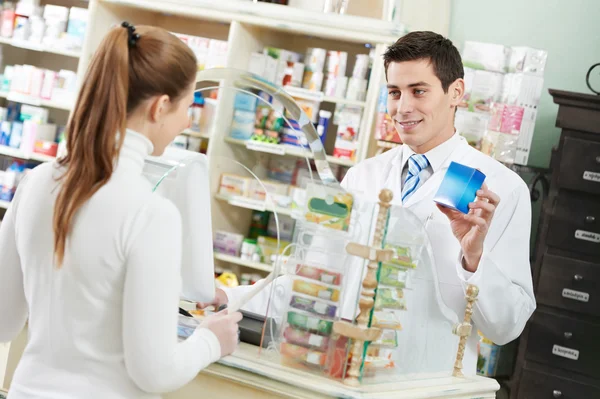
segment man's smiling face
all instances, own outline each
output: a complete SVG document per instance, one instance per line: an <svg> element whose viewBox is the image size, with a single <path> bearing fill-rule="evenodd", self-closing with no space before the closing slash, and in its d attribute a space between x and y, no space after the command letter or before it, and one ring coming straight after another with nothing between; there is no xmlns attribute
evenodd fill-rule
<svg viewBox="0 0 600 399"><path fill-rule="evenodd" d="M441 81L437 76L429 59L420 59L412 61L391 62L387 68L388 112L393 121L402 141L418 153L425 153L450 137L453 133L454 108L460 101L460 97L457 102L457 88L462 98L462 91L460 87L462 78L451 84L447 92L444 92Z"/></svg>

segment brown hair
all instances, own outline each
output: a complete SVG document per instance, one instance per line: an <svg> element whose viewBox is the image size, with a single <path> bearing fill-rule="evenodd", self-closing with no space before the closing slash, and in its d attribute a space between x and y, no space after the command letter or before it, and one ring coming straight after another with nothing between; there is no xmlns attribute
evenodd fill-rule
<svg viewBox="0 0 600 399"><path fill-rule="evenodd" d="M458 50L449 39L445 38L441 35L430 31L415 31L407 34L399 39L387 49L383 56L386 75L387 75L388 66L393 62L401 62L428 59L433 66L434 72L441 82L444 92L447 93L450 85L459 78L464 78L464 71L460 54Z"/></svg>
<svg viewBox="0 0 600 399"><path fill-rule="evenodd" d="M112 29L105 37L94 55L85 77L72 115L66 129L67 154L57 162L67 170L61 177L62 186L56 201L53 222L55 254L58 268L62 265L67 240L75 215L79 208L110 179L123 143L128 116L144 101L154 96L167 94L175 104L196 79L197 63L194 53L179 39L163 29L147 26L138 26L135 31L140 37L132 42L127 28L120 26Z"/></svg>

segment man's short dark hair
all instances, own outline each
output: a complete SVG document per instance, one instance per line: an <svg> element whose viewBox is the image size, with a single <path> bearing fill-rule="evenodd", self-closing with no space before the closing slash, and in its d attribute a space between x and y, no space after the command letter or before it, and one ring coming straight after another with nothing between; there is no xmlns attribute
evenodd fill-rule
<svg viewBox="0 0 600 399"><path fill-rule="evenodd" d="M464 78L464 71L460 54L458 50L449 39L445 38L441 35L430 31L415 31L405 35L387 49L383 56L385 68L386 78L388 67L392 62L401 62L425 59L430 60L435 74L441 82L444 92L447 93L450 85L457 79Z"/></svg>

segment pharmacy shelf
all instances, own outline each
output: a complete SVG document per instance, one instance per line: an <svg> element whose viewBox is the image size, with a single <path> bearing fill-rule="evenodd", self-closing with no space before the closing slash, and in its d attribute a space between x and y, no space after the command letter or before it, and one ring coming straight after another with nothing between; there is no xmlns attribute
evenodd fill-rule
<svg viewBox="0 0 600 399"><path fill-rule="evenodd" d="M285 155L303 158L307 158L312 159L314 154L304 149L292 146L276 144L272 144L249 140L235 139L227 136L224 140L228 143L245 147L249 150L284 156ZM349 167L354 166L356 162L327 155L327 161L332 164L336 164Z"/></svg>
<svg viewBox="0 0 600 399"><path fill-rule="evenodd" d="M298 99L302 99L315 102L322 102L333 103L343 105L355 106L363 108L367 106L365 101L351 100L339 97L325 96L323 92L317 91L312 91L302 88L295 87L289 86L285 86L284 90L291 96Z"/></svg>
<svg viewBox="0 0 600 399"><path fill-rule="evenodd" d="M34 98L18 93L0 92L0 98L5 98L9 101L32 105L35 106L39 106L57 109L68 111L71 111L73 107L73 103L68 103L50 100L46 100L38 98Z"/></svg>
<svg viewBox="0 0 600 399"><path fill-rule="evenodd" d="M343 98L327 96L324 96L323 101L324 102L329 103L333 103L343 105L354 106L363 108L366 107L367 103L365 101L351 100Z"/></svg>
<svg viewBox="0 0 600 399"><path fill-rule="evenodd" d="M273 270L272 266L258 262L248 261L249 260L244 260L238 257L219 253L214 253L214 259L250 268L267 272L272 272Z"/></svg>
<svg viewBox="0 0 600 399"><path fill-rule="evenodd" d="M209 138L210 140L210 134L206 132L200 132L194 131L190 129L187 129L183 131L182 134L187 136L200 138L208 140Z"/></svg>
<svg viewBox="0 0 600 399"><path fill-rule="evenodd" d="M228 203L233 206L248 209L264 212L264 211L275 212L280 215L284 215L292 217L300 216L300 211L276 206L274 207L270 206L264 201L254 200L246 197L238 196L229 196L221 194L216 194L215 197L217 199Z"/></svg>
<svg viewBox="0 0 600 399"><path fill-rule="evenodd" d="M40 52L56 54L74 58L81 58L81 51L76 51L49 47L39 44L26 41L22 41L13 39L0 37L0 44L4 44L19 48Z"/></svg>
<svg viewBox="0 0 600 399"><path fill-rule="evenodd" d="M4 201L0 200L0 209L8 209L9 205L10 207L10 202L6 201Z"/></svg>
<svg viewBox="0 0 600 399"><path fill-rule="evenodd" d="M0 155L2 155L25 160L30 160L38 162L50 162L56 159L54 157L46 155L33 153L28 155L24 152L20 150L5 146L0 146Z"/></svg>
<svg viewBox="0 0 600 399"><path fill-rule="evenodd" d="M305 10L298 8L262 3L231 1L197 0L172 0L168 2L161 0L102 0L102 2L119 6L158 12L168 15L175 15L227 23L238 22L261 27L277 31L291 32L316 37L342 40L346 42L367 43L384 43L391 44L406 32L404 26L378 19L330 13L325 13Z"/></svg>

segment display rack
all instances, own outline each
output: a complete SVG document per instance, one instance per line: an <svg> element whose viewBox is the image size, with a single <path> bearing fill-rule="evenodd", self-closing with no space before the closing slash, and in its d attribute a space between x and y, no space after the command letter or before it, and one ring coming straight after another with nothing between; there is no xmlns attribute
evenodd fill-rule
<svg viewBox="0 0 600 399"><path fill-rule="evenodd" d="M31 65L56 71L64 69L76 72L78 78L76 87L80 87L85 67L81 61L83 60L84 49L74 50L48 46L27 41L10 38L0 37L0 45L3 49L2 54L2 61L3 67L7 65ZM66 124L74 105L71 101L49 100L25 96L19 93L7 92L0 92L0 98L8 102L15 102L49 109L49 119L55 123L62 125ZM0 156L41 163L53 161L56 157L35 153L26 153L18 149L0 145ZM53 5L69 7L87 8L89 2L81 0L43 0L40 5ZM0 209L7 208L8 203L0 204ZM89 34L89 22L85 35ZM0 221L4 213L0 212Z"/></svg>
<svg viewBox="0 0 600 399"><path fill-rule="evenodd" d="M333 110L337 104L360 107L363 113L360 128L357 158L353 160L336 158L330 152L327 159L332 164L349 167L366 158L370 147L374 145L371 134L375 121L378 93L384 78L381 56L387 46L397 40L403 31L396 25L382 20L345 15L328 15L273 4L242 2L216 2L205 0L187 1L129 0L91 0L90 5L90 26L82 61L86 64L104 36L112 26L126 20L134 24L146 24L162 27L172 32L228 41L228 51L224 67L247 70L252 52L261 52L266 45L303 53L310 47L348 52L349 67L355 54L368 54L371 46L375 49L376 55L369 79L370 83L365 101L359 101L321 95L323 106ZM220 177L222 173L246 173L238 163L251 168L261 160L274 156L311 158L311 154L300 147L254 143L230 138L229 133L233 112L234 91L221 89L213 120L208 131L200 133L188 131L184 134L209 140L208 152L211 186L213 231L225 231L245 235L249 230L252 210L273 210L282 215L292 215L293 211L283 208L270 209L266 204L238 201L218 195ZM266 272L271 269L255 262L240 262L237 258L217 254L215 258L217 266L236 270L240 266ZM226 158L237 162L225 162Z"/></svg>

